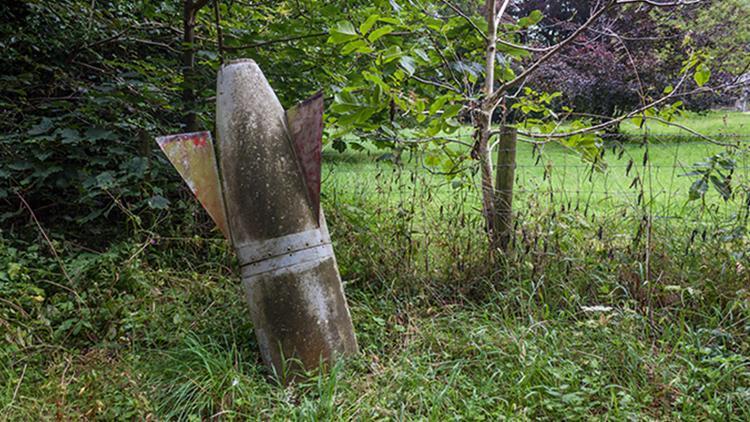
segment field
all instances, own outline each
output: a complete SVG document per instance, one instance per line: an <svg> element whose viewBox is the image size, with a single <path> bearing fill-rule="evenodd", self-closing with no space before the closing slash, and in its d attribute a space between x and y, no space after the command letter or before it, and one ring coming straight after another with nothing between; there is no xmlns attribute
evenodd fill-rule
<svg viewBox="0 0 750 422"><path fill-rule="evenodd" d="M693 170L696 163L704 162L710 157L726 151L725 147L701 140L676 127L655 123L641 130L627 121L621 130L628 135L627 141L613 142L606 148L603 161L608 171L592 171L592 163L581 160L578 154L555 143L548 144L537 153L530 144L519 142L517 149L517 162L515 194L516 210L522 212L530 206L571 205L580 209L587 207L603 215L617 214L626 209L636 210L644 206L658 219L679 219L696 220L720 217L736 211L736 205L724 202L716 191L708 191L704 201L688 202L689 190L697 177L684 176ZM393 172L393 165L375 160L382 152L338 154L332 151L328 155L326 187L329 196L339 192L357 193L365 198L383 190L383 179ZM702 115L690 115L676 121L719 140L739 140L745 147L750 140L750 114L715 111ZM435 207L444 206L455 201L456 188L442 176L432 176L421 169L422 165L418 158L404 154L404 168L406 172L415 171L419 179L436 199L425 204ZM750 162L747 155L735 154L736 168L734 174L736 180L748 180ZM478 207L478 178L469 180L473 206ZM399 183L397 189L400 195L408 196L414 183ZM640 137L648 132L648 146L642 143ZM638 197L642 193L645 199L639 204ZM635 178L644 183L632 185ZM471 141L468 132L463 140Z"/></svg>
<svg viewBox="0 0 750 422"><path fill-rule="evenodd" d="M528 144L519 144L515 210L519 216L513 253L506 261L488 266L474 177L456 183L423 170L417 155L404 154L402 167L377 158L382 152L325 152L324 202L362 353L325 373L312 373L306 381L282 387L262 369L238 282L237 267L225 242L206 230L206 219L188 199L179 213L104 250L91 251L64 240L53 240L60 259L50 254L43 241L23 243L0 231L0 278L8 286L0 298L0 331L7 342L0 351L0 420L124 419L425 420L468 420L746 420L750 419L750 275L747 238L726 236L748 225L740 191L728 202L712 187L702 200L688 201L692 165L726 149L701 140L680 138L677 129L653 126L649 145L630 142L605 155L608 170L599 172L559 145L546 145L539 160ZM686 116L680 122L714 136L732 133L750 140L750 114L712 112L705 116ZM738 153L734 182L748 184L748 157ZM35 282L67 286L48 298L32 286ZM625 125L624 132L637 133L637 128Z"/></svg>

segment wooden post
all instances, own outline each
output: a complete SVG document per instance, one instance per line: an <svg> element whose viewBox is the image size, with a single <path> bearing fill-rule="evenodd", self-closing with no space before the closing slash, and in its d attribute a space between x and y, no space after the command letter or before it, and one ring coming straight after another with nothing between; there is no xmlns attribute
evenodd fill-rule
<svg viewBox="0 0 750 422"><path fill-rule="evenodd" d="M507 254L509 250L510 241L512 237L513 225L512 203L513 199L513 190L515 177L517 132L515 128L503 126L497 147L498 149L496 170L495 197L495 219L494 226L496 231L494 247L502 250Z"/></svg>

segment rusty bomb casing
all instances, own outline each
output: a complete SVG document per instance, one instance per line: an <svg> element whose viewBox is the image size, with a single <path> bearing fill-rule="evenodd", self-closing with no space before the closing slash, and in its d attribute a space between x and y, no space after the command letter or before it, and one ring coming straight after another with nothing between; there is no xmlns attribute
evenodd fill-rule
<svg viewBox="0 0 750 422"><path fill-rule="evenodd" d="M216 123L217 145L216 158L207 132L159 138L159 144L220 228L229 238L236 251L241 268L242 280L263 361L280 374L290 358L306 369L317 368L321 362L334 360L336 356L356 353L357 347L351 320L324 216L320 208L320 160L323 102L322 95L318 94L286 112L257 64L251 60L237 60L222 66L218 74Z"/></svg>

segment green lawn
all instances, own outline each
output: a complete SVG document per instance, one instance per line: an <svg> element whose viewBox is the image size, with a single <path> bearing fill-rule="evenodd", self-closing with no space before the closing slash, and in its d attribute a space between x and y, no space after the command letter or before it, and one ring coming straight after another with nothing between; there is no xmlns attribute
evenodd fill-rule
<svg viewBox="0 0 750 422"><path fill-rule="evenodd" d="M743 136L746 140L750 138L750 113L744 113L733 111L711 111L704 113L687 113L676 118L675 122L703 134L720 137L723 136L738 135ZM648 122L645 129L654 134L679 135L691 135L680 128L655 122ZM639 133L642 131L631 122L628 121L623 123L622 130L629 133Z"/></svg>
<svg viewBox="0 0 750 422"><path fill-rule="evenodd" d="M694 169L693 165L724 151L725 147L702 140L678 128L661 124L642 129L649 132L648 145L638 142L625 143L622 149L606 149L604 159L606 171L593 171L590 163L581 160L578 154L555 143L545 145L540 156L534 155L532 145L522 142L518 143L515 197L515 209L520 212L532 207L566 206L581 210L587 208L605 217L621 220L622 212L639 213L644 206L657 220L684 220L691 226L712 223L737 213L737 203L726 203L715 189L710 188L703 200L689 201L689 190L697 177L684 175ZM326 156L324 194L355 193L363 198L373 196L382 200L383 187L393 180L399 188L385 189L393 194L388 200L408 197L415 183L403 183L391 162L375 160L380 153L372 151L368 153L344 153L329 152ZM717 111L704 114L691 114L678 118L676 122L712 136L732 134L743 140L742 147L733 157L737 162L733 180L739 184L749 182L750 163L747 148L750 144L750 114ZM416 180L433 196L426 206L433 209L454 202L457 190L442 176L433 176L421 169L417 155L405 156L404 171L420 173ZM474 208L479 207L478 179L474 176L468 195ZM639 135L638 129L629 122L622 126L625 133ZM648 150L648 160L643 160Z"/></svg>

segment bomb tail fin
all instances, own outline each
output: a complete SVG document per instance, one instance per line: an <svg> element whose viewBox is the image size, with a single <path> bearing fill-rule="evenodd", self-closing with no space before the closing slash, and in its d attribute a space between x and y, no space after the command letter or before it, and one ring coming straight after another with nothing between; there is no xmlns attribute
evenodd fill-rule
<svg viewBox="0 0 750 422"><path fill-rule="evenodd" d="M206 131L165 136L156 138L157 143L218 227L227 239L231 239L229 233L216 156L213 142L210 133Z"/></svg>
<svg viewBox="0 0 750 422"><path fill-rule="evenodd" d="M323 124L323 113L324 109L323 92L319 91L315 95L291 108L287 112L287 122L293 148L301 169L313 211L318 219L320 218L321 166L321 159Z"/></svg>

